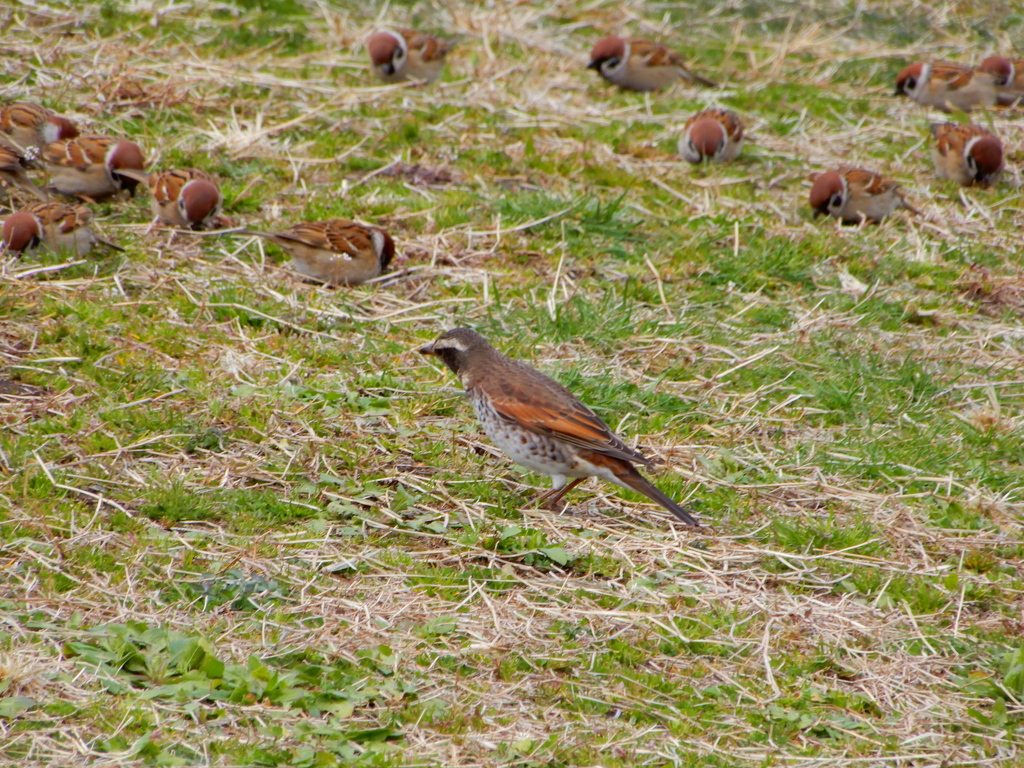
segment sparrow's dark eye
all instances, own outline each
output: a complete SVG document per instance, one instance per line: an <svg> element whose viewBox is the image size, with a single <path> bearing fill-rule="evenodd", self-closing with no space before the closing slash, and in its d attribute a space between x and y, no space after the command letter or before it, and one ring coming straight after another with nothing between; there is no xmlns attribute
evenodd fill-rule
<svg viewBox="0 0 1024 768"><path fill-rule="evenodd" d="M614 69L618 67L620 63L620 57L610 57L605 63L606 68L610 69Z"/></svg>

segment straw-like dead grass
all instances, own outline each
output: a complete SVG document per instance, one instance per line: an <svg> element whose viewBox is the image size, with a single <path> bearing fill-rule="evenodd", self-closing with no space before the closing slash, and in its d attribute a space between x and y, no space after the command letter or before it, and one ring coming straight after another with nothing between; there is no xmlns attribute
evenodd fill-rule
<svg viewBox="0 0 1024 768"><path fill-rule="evenodd" d="M128 249L127 257L3 259L0 274L0 530L0 754L12 764L419 765L1008 765L1020 760L1022 589L1021 557L1022 357L1018 115L986 115L1010 149L1010 179L995 193L960 192L932 178L922 112L884 92L902 61L939 56L971 61L1011 43L990 11L899 2L851 11L842 3L559 3L450 3L385 8L288 3L261 9L214 3L4 7L3 99L40 99L100 131L136 135L158 167L197 164L222 176L230 215L253 227L340 215L388 225L400 245L393 271L366 288L337 291L302 283L260 244L228 236L151 232L145 200L103 207L99 226ZM481 437L449 376L414 354L420 342L457 323L485 329L499 347L558 375L618 429L664 461L657 482L694 504L707 530L676 529L666 513L591 481L562 516L529 509L530 481ZM624 97L580 70L593 39L620 29L666 38L726 84L722 90ZM811 221L805 210L807 172L842 161L866 164L899 178L923 214L860 230ZM445 80L430 89L381 86L367 77L361 40L383 21L440 29L461 37ZM752 132L743 160L730 168L690 168L675 155L676 133L691 110L716 101L742 111Z"/></svg>

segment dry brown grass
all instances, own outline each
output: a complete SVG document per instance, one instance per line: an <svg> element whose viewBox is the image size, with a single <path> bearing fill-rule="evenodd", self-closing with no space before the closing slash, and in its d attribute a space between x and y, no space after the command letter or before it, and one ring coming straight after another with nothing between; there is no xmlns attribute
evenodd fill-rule
<svg viewBox="0 0 1024 768"><path fill-rule="evenodd" d="M953 421L995 441L989 450L956 436L965 454L1008 468L1021 454L1020 204L1016 171L1023 131L1017 115L993 116L1014 165L1000 194L959 194L931 178L921 113L874 86L897 58L976 58L978 25L1001 10L893 1L851 14L842 2L702 8L685 34L658 3L450 3L388 8L390 22L420 21L461 36L447 79L432 90L378 86L365 77L361 41L380 21L372 11L317 4L305 21L281 20L281 40L300 26L305 37L294 51L280 40L219 52L209 45L220 33L242 35L249 12L202 1L185 6L133 3L127 25L105 23L100 6L0 6L5 61L0 98L44 98L95 129L140 134L156 166L188 158L249 169L225 181L234 216L263 226L325 211L386 223L404 254L373 287L343 292L303 284L256 245L225 237L150 233L141 203L114 206L103 231L129 246L128 260L4 260L0 266L0 417L10 439L0 444L0 699L31 698L32 708L0 720L0 754L12 764L132 765L176 757L190 764L296 764L309 745L332 760L401 765L601 765L998 766L1020 761L1020 701L1007 696L1002 721L978 679L999 679L1001 658L1023 632L1020 483L1002 485L951 451L949 471L934 468ZM669 515L590 482L564 516L522 509L528 480L478 434L448 377L414 355L417 343L458 322L507 332L501 344L547 371L576 372L579 386L610 403L612 425L666 461L658 481L684 488L710 526L697 534L673 527ZM292 709L266 699L224 705L105 689L107 674L80 662L64 647L130 621L208 638L224 662L351 664L382 690L346 719ZM625 28L724 58L727 89L668 98L613 97L579 71L594 35ZM901 179L924 215L868 230L835 230L805 216L806 173L842 159L867 163ZM835 339L842 357L871 359L894 378L905 358L935 379L934 408L915 411L894 395L868 424L811 394L802 377L836 387L870 387L819 350ZM732 99L749 104L750 160L728 169L692 170L673 154L684 107ZM256 594L257 611L208 606L170 587L240 574L277 583L282 599ZM580 198L596 189L608 200L627 187L622 209L641 234L610 245L578 238ZM628 283L650 293L629 307L629 338L580 323L568 340L556 325L580 302L596 305ZM174 492L188 499L251 498L253 511L169 520L151 509ZM392 726L402 737L382 756L354 737L349 759L299 725L346 731ZM805 281L757 260L779 241L820 254ZM567 566L494 543L513 525L573 558ZM893 26L899 11L931 34L908 46L870 40L868 23ZM719 279L735 256L770 274L763 287ZM363 652L385 644L398 656L392 676L365 663ZM917 456L872 458L870 446L914 440ZM258 515L259 492L270 492L290 514ZM764 82L781 88L761 110L752 96ZM423 632L437 616L457 620L450 632ZM509 167L473 162L500 147ZM662 418L656 395L684 404ZM534 212L531 195L566 203ZM774 310L790 319L775 325L753 319ZM937 518L941 505L964 509L962 518ZM147 734L160 753L137 748Z"/></svg>

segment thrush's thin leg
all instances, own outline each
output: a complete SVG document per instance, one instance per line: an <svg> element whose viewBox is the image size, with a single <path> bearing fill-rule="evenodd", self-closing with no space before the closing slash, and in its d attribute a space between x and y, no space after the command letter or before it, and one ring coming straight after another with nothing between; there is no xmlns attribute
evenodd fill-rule
<svg viewBox="0 0 1024 768"><path fill-rule="evenodd" d="M570 483L559 489L552 489L540 495L535 502L535 506L540 507L546 507L554 510L559 501L571 490L587 478L576 478Z"/></svg>

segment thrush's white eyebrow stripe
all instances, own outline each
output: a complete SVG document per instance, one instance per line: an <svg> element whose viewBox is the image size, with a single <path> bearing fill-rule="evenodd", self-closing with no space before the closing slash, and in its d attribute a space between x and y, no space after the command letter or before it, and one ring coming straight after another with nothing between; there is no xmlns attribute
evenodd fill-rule
<svg viewBox="0 0 1024 768"><path fill-rule="evenodd" d="M454 349L461 352L466 352L468 348L461 342L455 339L449 339L440 339L434 343L432 347L434 351L441 349Z"/></svg>

